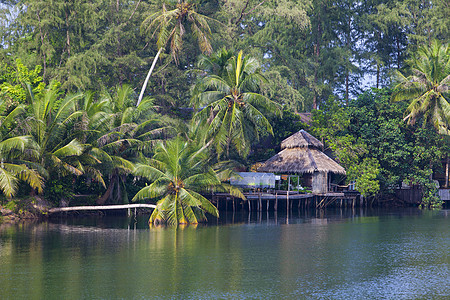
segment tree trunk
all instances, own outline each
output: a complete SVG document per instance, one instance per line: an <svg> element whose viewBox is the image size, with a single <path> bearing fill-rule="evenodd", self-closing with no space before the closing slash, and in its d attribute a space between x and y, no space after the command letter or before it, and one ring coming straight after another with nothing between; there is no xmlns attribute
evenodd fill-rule
<svg viewBox="0 0 450 300"><path fill-rule="evenodd" d="M377 71L376 75L377 73L376 78L376 86L377 90L379 88L380 74L380 67L378 62L377 65L377 69L376 73Z"/></svg>
<svg viewBox="0 0 450 300"><path fill-rule="evenodd" d="M400 55L401 51L400 50L400 46L398 34L396 35L396 39L397 55L397 68L399 71L400 67Z"/></svg>
<svg viewBox="0 0 450 300"><path fill-rule="evenodd" d="M446 164L445 179L445 183L444 187L447 188L448 188L449 176L449 157L447 157L446 160Z"/></svg>
<svg viewBox="0 0 450 300"><path fill-rule="evenodd" d="M158 59L162 51L162 48L160 48L156 55L154 59L151 67L148 73L141 90L136 106L139 106L140 102L141 102L150 77L152 73Z"/></svg>
<svg viewBox="0 0 450 300"><path fill-rule="evenodd" d="M321 12L321 7L319 7L317 31L316 39L316 43L314 46L314 52L315 60L316 64L314 72L314 79L313 94L314 92L313 101L313 109L316 110L318 106L317 103L317 94L316 90L318 78L317 77L318 70L320 57L320 49L321 45L320 40L322 36L321 19L320 10Z"/></svg>
<svg viewBox="0 0 450 300"><path fill-rule="evenodd" d="M65 13L66 21L65 19L66 23L66 42L68 54L68 57L70 57L70 40L69 27L68 16L67 12Z"/></svg>
<svg viewBox="0 0 450 300"><path fill-rule="evenodd" d="M110 183L104 195L97 199L96 203L99 205L102 205L106 203L106 202L110 197L112 193L114 186L114 175L113 175L110 181Z"/></svg>

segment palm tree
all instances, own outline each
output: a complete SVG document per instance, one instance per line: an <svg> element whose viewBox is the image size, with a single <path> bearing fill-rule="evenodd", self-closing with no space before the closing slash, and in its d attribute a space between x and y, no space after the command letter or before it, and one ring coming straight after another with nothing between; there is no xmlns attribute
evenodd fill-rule
<svg viewBox="0 0 450 300"><path fill-rule="evenodd" d="M229 50L225 48L223 48L210 55L206 55L202 54L199 59L198 64L199 69L206 73L210 75L216 75L220 77L225 77L227 74L227 67L231 58L237 54L233 50Z"/></svg>
<svg viewBox="0 0 450 300"><path fill-rule="evenodd" d="M280 106L276 103L259 93L260 85L265 79L261 72L260 66L256 59L242 56L244 52L240 51L237 56L233 56L227 61L226 72L220 71L218 75L213 74L202 78L195 89L195 93L192 99L192 104L196 107L204 107L194 118L194 120L207 122L209 126L208 132L214 139L218 155L226 151L226 157L230 157L230 147L233 146L244 158L249 152L251 141L259 139L259 130L264 128L273 135L272 127L267 119L261 111L279 112Z"/></svg>
<svg viewBox="0 0 450 300"><path fill-rule="evenodd" d="M430 47L424 46L418 49L417 53L410 63L411 67L412 75L407 77L399 72L397 73L399 82L395 88L392 97L393 101L410 101L407 109L408 114L405 118L410 124L414 124L421 115L424 119L424 123L430 122L440 133L448 134L450 117L450 105L448 101L448 96L450 84L450 50L449 45L443 45L437 41L433 41Z"/></svg>
<svg viewBox="0 0 450 300"><path fill-rule="evenodd" d="M80 175L84 173L84 167L80 161L80 157L83 153L85 148L82 144L76 137L76 131L80 129L74 126L77 119L81 118L82 112L76 109L76 104L79 98L84 96L80 93L67 96L61 99L57 88L49 87L36 97L35 96L28 84L28 94L30 103L29 108L29 115L24 123L25 130L34 140L38 147L36 162L42 166L49 173L55 173L59 176L64 176L69 174Z"/></svg>
<svg viewBox="0 0 450 300"><path fill-rule="evenodd" d="M86 139L92 146L90 153L99 159L96 168L109 177L109 183L105 194L96 203L103 204L107 201L114 203L122 202L128 204L128 194L125 188L126 176L134 170L133 161L137 158L139 153L148 154L157 142L172 130L169 120L165 119L152 111L153 105L152 99L144 98L136 108L134 105L134 91L128 84L116 88L113 94L105 92L95 108L88 104L83 106L93 108L88 111L89 126L90 132Z"/></svg>
<svg viewBox="0 0 450 300"><path fill-rule="evenodd" d="M5 112L6 106L5 101L1 101L0 104L0 134L0 190L5 196L10 197L14 196L17 191L19 181L25 181L31 188L36 189L41 193L43 186L43 179L36 169L33 169L33 163L28 160L38 149L32 140L31 136L16 136L16 118L25 112L25 105L19 105L9 112Z"/></svg>
<svg viewBox="0 0 450 300"><path fill-rule="evenodd" d="M135 175L149 179L152 183L139 191L133 199L134 200L153 198L160 198L150 218L149 223L167 222L169 224L194 224L206 220L206 212L218 218L219 213L216 207L200 193L215 190L226 190L236 197L245 198L240 191L222 183L217 172L207 163L210 157L208 149L200 143L187 141L180 137L178 137L165 143L158 144L153 157L145 162L137 165Z"/></svg>
<svg viewBox="0 0 450 300"><path fill-rule="evenodd" d="M200 50L204 53L212 53L212 48L209 41L211 34L211 30L207 22L208 18L200 14L195 11L195 5L189 1L178 0L174 9L168 10L163 3L162 10L152 14L142 22L141 29L146 32L151 32L151 36L157 36L157 43L158 51L154 59L143 85L136 105L138 106L142 99L150 77L157 61L161 53L170 40L171 56L178 65L178 57L182 47L183 37L186 31L184 23L190 23L192 32L197 39Z"/></svg>

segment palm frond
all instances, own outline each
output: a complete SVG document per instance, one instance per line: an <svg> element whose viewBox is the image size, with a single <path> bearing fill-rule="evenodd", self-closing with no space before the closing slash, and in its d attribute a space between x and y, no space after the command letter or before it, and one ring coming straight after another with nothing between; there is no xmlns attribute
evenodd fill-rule
<svg viewBox="0 0 450 300"><path fill-rule="evenodd" d="M53 152L53 153L56 157L61 158L69 156L78 156L82 154L84 149L83 145L78 141L79 140L74 139L66 145L60 148Z"/></svg>
<svg viewBox="0 0 450 300"><path fill-rule="evenodd" d="M0 167L0 189L2 192L6 197L10 197L14 196L17 190L18 182L18 178L4 169Z"/></svg>

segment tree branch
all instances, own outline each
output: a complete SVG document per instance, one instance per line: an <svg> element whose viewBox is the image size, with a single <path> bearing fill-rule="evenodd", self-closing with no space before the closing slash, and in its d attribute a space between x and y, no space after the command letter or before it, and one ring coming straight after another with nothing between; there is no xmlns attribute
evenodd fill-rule
<svg viewBox="0 0 450 300"><path fill-rule="evenodd" d="M249 0L248 0L244 8L241 12L241 14L239 18L236 22L235 24L238 24L242 19L244 17L250 14L258 8L267 1L265 0L263 1L258 4L247 12L244 11L247 9L249 2Z"/></svg>

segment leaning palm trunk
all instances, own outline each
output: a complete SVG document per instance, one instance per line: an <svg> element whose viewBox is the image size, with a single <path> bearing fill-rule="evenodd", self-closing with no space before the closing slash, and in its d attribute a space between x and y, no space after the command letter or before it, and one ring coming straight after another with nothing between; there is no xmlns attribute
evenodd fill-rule
<svg viewBox="0 0 450 300"><path fill-rule="evenodd" d="M163 49L162 46L157 53L154 59L150 69L143 84L138 100L136 106L137 108L141 102L145 91L150 77L153 71L157 61Z"/></svg>
<svg viewBox="0 0 450 300"><path fill-rule="evenodd" d="M212 49L209 40L211 34L211 30L207 22L207 17L197 13L193 4L188 1L179 1L173 10L167 10L166 5L162 4L162 10L154 13L147 17L143 22L140 29L147 32L152 31L151 37L156 35L158 38L157 42L158 52L153 61L151 68L148 73L142 88L137 104L138 106L141 101L149 79L161 52L170 40L170 51L175 62L178 64L178 54L182 48L182 41L185 31L183 23L187 21L191 26L193 34L197 38L200 49L203 53L211 53Z"/></svg>

